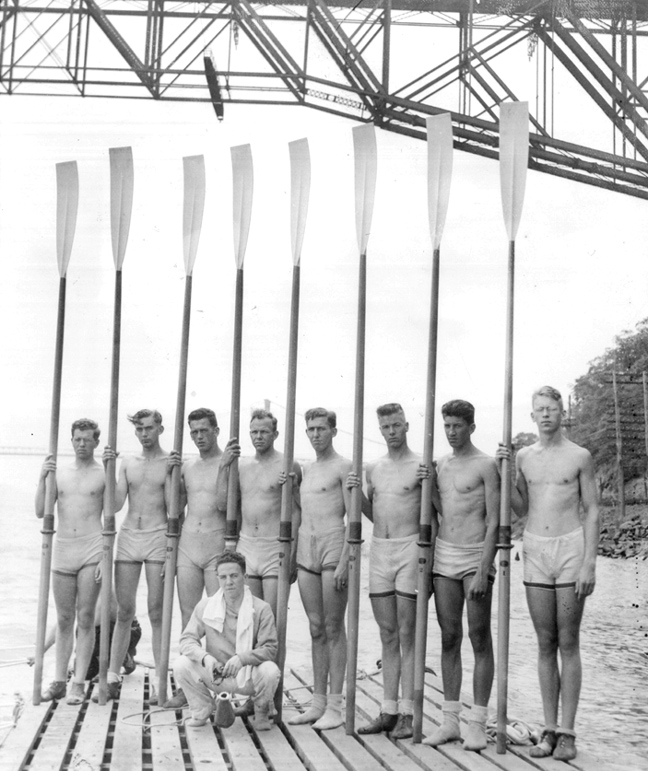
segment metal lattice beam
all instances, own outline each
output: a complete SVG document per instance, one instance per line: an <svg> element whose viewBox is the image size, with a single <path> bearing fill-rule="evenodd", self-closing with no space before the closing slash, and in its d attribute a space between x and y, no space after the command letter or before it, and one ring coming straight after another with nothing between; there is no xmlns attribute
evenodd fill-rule
<svg viewBox="0 0 648 771"><path fill-rule="evenodd" d="M212 49L222 107L236 103L300 105L363 121L373 121L384 129L419 138L425 137L425 118L432 113L451 112L457 149L495 158L498 153L498 105L505 100L525 98L531 102L531 167L540 171L648 199L648 0L364 0L257 2L251 0L176 2L165 0L0 0L0 94L49 94L161 99L180 101L211 101L203 66L204 50ZM587 121L587 131L575 130L569 112L573 107L559 98L567 90L578 103L578 121ZM582 145L583 135L593 136L591 147ZM535 74L534 88L528 87L531 68Z"/></svg>

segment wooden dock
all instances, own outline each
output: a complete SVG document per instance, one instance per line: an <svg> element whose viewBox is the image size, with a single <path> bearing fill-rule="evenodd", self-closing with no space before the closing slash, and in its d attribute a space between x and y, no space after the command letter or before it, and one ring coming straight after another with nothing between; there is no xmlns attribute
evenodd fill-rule
<svg viewBox="0 0 648 771"><path fill-rule="evenodd" d="M222 729L209 725L199 728L184 726L182 712L148 707L148 675L139 667L132 675L125 677L119 700L102 707L91 702L89 695L81 706L69 706L63 702L26 706L17 724L0 749L0 771L234 771L422 771L563 771L567 765L579 771L613 771L622 767L603 763L581 752L576 760L568 764L550 759L535 760L528 755L528 747L514 746L504 755L497 755L493 744L481 753L467 752L458 741L434 749L408 740L392 741L384 734L367 736L347 735L343 727L319 733L309 726L276 725L268 732L256 732L251 721L238 718L230 728ZM378 714L382 691L380 675L358 680L356 702L357 726ZM311 698L305 676L292 672L285 677L284 720L297 712L297 703L305 704ZM439 678L428 674L425 698L424 735L440 722L442 695Z"/></svg>

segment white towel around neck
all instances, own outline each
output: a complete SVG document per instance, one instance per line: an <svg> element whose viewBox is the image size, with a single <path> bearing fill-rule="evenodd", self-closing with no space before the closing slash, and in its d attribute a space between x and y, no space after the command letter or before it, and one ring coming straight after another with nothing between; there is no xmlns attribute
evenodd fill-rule
<svg viewBox="0 0 648 771"><path fill-rule="evenodd" d="M236 631L236 642L235 649L237 654L251 651L253 647L253 596L247 584L244 588L243 599L239 610ZM203 622L220 633L223 633L226 611L226 604L223 590L219 589L206 603L203 615ZM251 675L252 665L247 665L242 667L236 678L238 685L243 687Z"/></svg>

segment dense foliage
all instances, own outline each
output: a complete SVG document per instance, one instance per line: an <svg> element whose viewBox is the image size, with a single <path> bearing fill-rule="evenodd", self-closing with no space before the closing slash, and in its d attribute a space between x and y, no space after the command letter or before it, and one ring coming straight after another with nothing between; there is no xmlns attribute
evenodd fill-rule
<svg viewBox="0 0 648 771"><path fill-rule="evenodd" d="M646 471L646 450L644 404L643 372L648 372L648 317L637 324L634 330L626 330L616 337L614 346L606 350L604 354L590 362L588 372L576 381L573 392L570 437L592 453L598 475L611 477L616 466L616 441L614 401L612 373L616 371L622 444L623 474L626 481L641 475Z"/></svg>

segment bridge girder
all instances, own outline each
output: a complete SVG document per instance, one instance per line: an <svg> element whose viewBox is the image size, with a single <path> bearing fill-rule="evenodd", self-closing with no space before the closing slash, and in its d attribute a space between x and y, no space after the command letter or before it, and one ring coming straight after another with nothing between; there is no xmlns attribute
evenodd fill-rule
<svg viewBox="0 0 648 771"><path fill-rule="evenodd" d="M531 126L530 168L648 199L648 60L648 1L642 0L374 0L358 4L349 0L272 3L247 0L184 2L157 0L0 0L0 94L65 95L162 99L180 101L211 101L202 63L205 49L213 50L223 103L302 105L376 125L409 136L425 139L425 117L442 112L451 112L456 149L496 158L498 154L498 104L505 100L524 98L530 102Z"/></svg>

